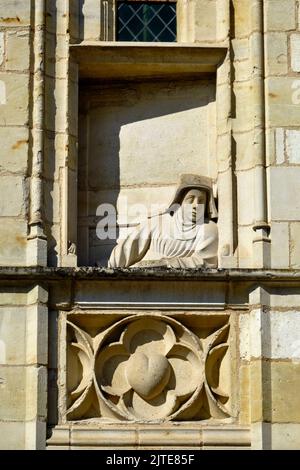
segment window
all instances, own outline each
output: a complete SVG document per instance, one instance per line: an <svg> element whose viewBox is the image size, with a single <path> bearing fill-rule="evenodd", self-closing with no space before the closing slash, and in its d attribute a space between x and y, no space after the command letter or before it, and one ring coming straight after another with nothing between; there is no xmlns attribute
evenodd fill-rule
<svg viewBox="0 0 300 470"><path fill-rule="evenodd" d="M176 41L176 1L118 1L117 6L117 41L137 41L160 42L172 42Z"/></svg>

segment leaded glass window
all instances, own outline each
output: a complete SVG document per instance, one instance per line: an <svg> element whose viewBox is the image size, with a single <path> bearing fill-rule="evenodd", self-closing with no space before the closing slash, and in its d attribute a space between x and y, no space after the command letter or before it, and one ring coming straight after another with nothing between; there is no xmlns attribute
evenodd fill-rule
<svg viewBox="0 0 300 470"><path fill-rule="evenodd" d="M137 41L160 42L172 42L176 41L176 2L170 1L117 1L117 41Z"/></svg>

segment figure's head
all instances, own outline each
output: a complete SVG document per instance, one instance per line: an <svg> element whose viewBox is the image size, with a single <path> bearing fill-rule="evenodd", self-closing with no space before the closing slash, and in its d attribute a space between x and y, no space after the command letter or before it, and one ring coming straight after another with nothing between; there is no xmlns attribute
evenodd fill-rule
<svg viewBox="0 0 300 470"><path fill-rule="evenodd" d="M184 204L198 206L198 214L202 214L204 209L204 219L216 219L218 216L213 193L213 181L209 178L196 175L186 174L181 176L180 182L169 208L170 215L176 211L176 206ZM197 212L194 208L194 216L197 216Z"/></svg>
<svg viewBox="0 0 300 470"><path fill-rule="evenodd" d="M191 222L195 223L199 221L204 218L205 210L207 203L207 193L204 189L200 189L194 188L196 189L191 189L187 190L183 197L182 204L184 213L186 218Z"/></svg>

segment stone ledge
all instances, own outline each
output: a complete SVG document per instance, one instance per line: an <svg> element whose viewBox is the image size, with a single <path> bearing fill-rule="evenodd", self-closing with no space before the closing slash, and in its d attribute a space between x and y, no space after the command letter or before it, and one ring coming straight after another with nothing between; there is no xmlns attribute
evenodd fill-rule
<svg viewBox="0 0 300 470"><path fill-rule="evenodd" d="M218 44L204 44L155 43L125 42L93 42L84 42L69 47L73 57L78 64L80 78L87 78L111 80L116 79L169 78L174 77L187 78L200 76L204 73L214 73L225 58L227 47L223 47Z"/></svg>
<svg viewBox="0 0 300 470"><path fill-rule="evenodd" d="M187 447L198 448L205 446L227 446L250 447L251 443L250 435L250 431L248 427L231 426L202 426L197 423L181 424L175 423L171 425L148 426L126 425L126 429L122 424L118 426L114 425L104 424L98 426L88 425L68 425L57 426L50 431L52 435L48 440L48 450L53 446L64 446L69 445L78 447L87 446L98 448L105 447L122 448L128 446L138 446L142 448L152 447L152 449L156 446L159 448Z"/></svg>
<svg viewBox="0 0 300 470"><path fill-rule="evenodd" d="M294 270L271 269L266 270L256 269L207 269L203 268L189 269L179 269L163 267L161 268L119 268L115 269L109 268L83 267L12 267L0 266L0 280L74 280L136 280L140 279L151 280L192 280L215 281L252 281L293 282L300 283L300 269Z"/></svg>

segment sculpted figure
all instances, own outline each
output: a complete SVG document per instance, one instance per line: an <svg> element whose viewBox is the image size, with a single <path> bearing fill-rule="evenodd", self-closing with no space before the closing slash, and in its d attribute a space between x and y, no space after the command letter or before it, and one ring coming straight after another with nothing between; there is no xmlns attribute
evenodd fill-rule
<svg viewBox="0 0 300 470"><path fill-rule="evenodd" d="M218 234L217 224L213 219L217 219L217 212L213 195L212 179L195 175L182 175L180 184L169 207L164 211L156 215L151 216L132 230L124 240L120 240L112 252L108 264L111 268L124 267L159 267L163 266L179 268L192 268L204 266L217 268Z"/></svg>

